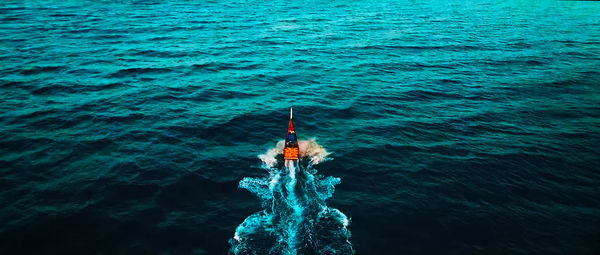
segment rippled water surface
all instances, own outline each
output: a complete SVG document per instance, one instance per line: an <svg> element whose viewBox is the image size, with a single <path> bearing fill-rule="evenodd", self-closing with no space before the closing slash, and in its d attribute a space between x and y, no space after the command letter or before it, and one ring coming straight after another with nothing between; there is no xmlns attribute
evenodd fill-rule
<svg viewBox="0 0 600 255"><path fill-rule="evenodd" d="M0 223L0 254L226 254L231 248L229 241L245 218L261 210L261 200L238 185L244 177L264 178L267 173L258 157L285 137L288 107L294 106L296 132L301 139L315 138L333 158L317 166L320 174L337 177L341 182L327 204L349 216L352 245L357 254L600 254L600 90L600 2L556 1L429 1L189 1L178 3L162 1L9 1L0 2Z"/></svg>

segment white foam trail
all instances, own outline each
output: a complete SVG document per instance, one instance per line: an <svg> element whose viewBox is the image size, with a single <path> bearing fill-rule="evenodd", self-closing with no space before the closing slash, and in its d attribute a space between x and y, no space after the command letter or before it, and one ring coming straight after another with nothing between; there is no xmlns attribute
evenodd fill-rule
<svg viewBox="0 0 600 255"><path fill-rule="evenodd" d="M302 217L303 209L298 200L296 194L296 186L297 182L296 175L296 165L297 161L291 160L285 160L286 169L287 169L289 173L289 181L286 185L287 191L287 201L289 205L293 211L294 217L292 217L290 222L288 222L289 226L287 228L287 250L285 254L293 255L297 254L296 247L298 240L298 232L299 226L302 222Z"/></svg>
<svg viewBox="0 0 600 255"><path fill-rule="evenodd" d="M295 161L291 160L286 160L285 162L287 170L288 168L290 179L290 185L295 185L296 181L295 175L296 171L295 165ZM293 186L288 186L288 188L293 188Z"/></svg>
<svg viewBox="0 0 600 255"><path fill-rule="evenodd" d="M284 141L278 142L276 146L258 157L263 161L263 168L269 172L269 176L259 177L246 177L240 183L239 187L249 190L259 196L263 204L263 210L248 217L237 227L234 235L230 240L232 254L278 254L293 255L305 253L313 254L355 254L349 239L351 232L347 229L351 220L338 210L327 206L325 201L333 195L336 185L340 183L341 179L335 177L318 175L316 169L310 167L328 159L329 153L313 139L299 141L301 161L289 160L276 162L284 158L278 155L283 151ZM308 166L298 163L308 160Z"/></svg>

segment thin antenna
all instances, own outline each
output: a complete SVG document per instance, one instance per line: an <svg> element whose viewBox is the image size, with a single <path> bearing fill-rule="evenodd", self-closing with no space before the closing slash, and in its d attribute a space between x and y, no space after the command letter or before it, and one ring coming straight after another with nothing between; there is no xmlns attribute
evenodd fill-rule
<svg viewBox="0 0 600 255"><path fill-rule="evenodd" d="M293 114L292 107L290 107L290 119L292 119Z"/></svg>

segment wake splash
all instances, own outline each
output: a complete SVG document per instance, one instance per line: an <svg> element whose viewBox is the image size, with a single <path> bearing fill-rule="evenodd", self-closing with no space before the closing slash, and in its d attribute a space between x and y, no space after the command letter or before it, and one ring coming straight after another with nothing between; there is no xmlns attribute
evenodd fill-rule
<svg viewBox="0 0 600 255"><path fill-rule="evenodd" d="M329 153L313 139L299 141L301 161L297 162L289 160L278 166L283 161L282 154L284 142L280 141L276 147L259 156L263 163L263 168L268 172L268 176L257 178L245 177L238 186L256 194L261 199L263 210L247 217L236 229L234 236L230 241L232 254L284 254L288 255L301 254L355 254L349 239L351 234L347 228L350 221L343 213L336 209L328 207L325 201L333 195L336 185L340 183L340 179L333 177L325 177L317 173L313 166L329 159Z"/></svg>

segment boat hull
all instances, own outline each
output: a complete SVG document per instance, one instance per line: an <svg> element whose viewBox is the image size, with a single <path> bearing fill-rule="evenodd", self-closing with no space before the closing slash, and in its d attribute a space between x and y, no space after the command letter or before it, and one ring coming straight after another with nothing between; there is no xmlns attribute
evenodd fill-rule
<svg viewBox="0 0 600 255"><path fill-rule="evenodd" d="M284 155L284 159L287 160L298 160L299 158L299 150L297 138L294 127L292 117L293 117L292 112L292 108L290 108L290 120L289 124L285 141L285 145L283 153Z"/></svg>

